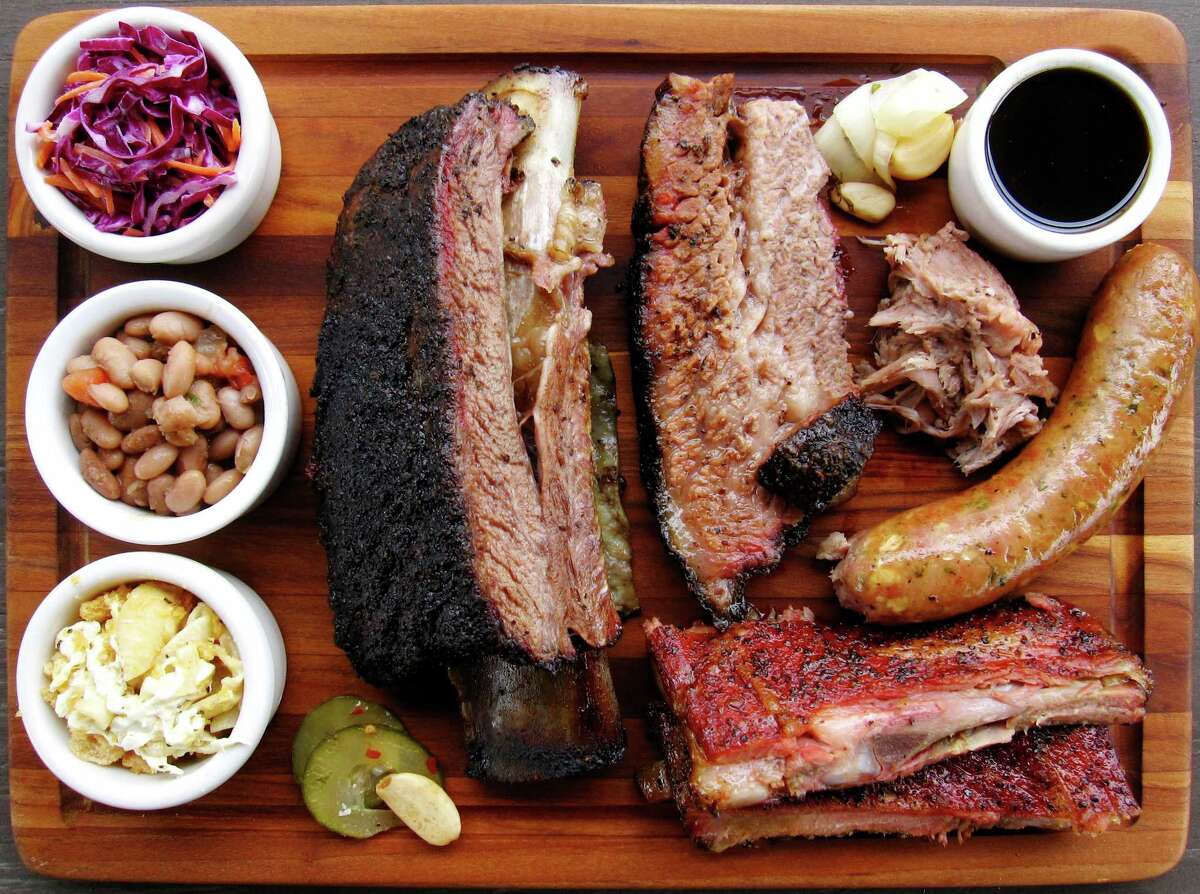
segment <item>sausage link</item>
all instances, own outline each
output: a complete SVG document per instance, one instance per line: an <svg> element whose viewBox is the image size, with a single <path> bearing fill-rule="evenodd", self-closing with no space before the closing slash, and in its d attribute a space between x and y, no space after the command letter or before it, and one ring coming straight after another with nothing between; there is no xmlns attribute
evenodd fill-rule
<svg viewBox="0 0 1200 894"><path fill-rule="evenodd" d="M831 574L840 604L879 624L929 622L973 610L1021 587L1086 540L1109 519L1141 482L1148 456L1158 446L1171 413L1193 370L1200 282L1181 255L1161 246L1145 244L1128 251L1107 277L1085 323L1074 366L1055 410L1041 431L1003 469L988 480L944 499L906 511L850 539L847 553Z"/></svg>

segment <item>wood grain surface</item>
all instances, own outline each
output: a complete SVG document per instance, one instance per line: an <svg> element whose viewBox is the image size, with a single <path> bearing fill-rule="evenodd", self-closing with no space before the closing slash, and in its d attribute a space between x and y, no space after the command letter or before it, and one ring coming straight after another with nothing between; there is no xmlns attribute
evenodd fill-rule
<svg viewBox="0 0 1200 894"><path fill-rule="evenodd" d="M234 780L201 802L161 814L135 815L95 806L57 784L35 757L18 721L10 729L12 819L18 847L32 869L60 876L146 881L509 886L687 887L1032 884L1143 878L1167 870L1180 856L1187 832L1191 703L1193 427L1190 395L1141 487L1108 530L1045 575L1035 586L1095 612L1148 661L1158 683L1144 727L1120 731L1122 757L1142 799L1145 814L1131 830L1095 839L1033 833L980 836L950 853L921 842L872 839L793 843L713 857L692 849L668 806L643 806L629 777L654 754L644 736L642 712L652 691L639 624L632 622L611 657L631 746L624 764L598 777L529 788L492 788L463 777L462 735L447 685L436 679L405 693L379 694L358 681L333 643L311 491L301 472L311 441L312 401L305 401L306 434L294 472L266 505L221 533L175 550L240 575L267 600L283 628L291 665L281 711L254 757ZM262 77L284 142L284 174L275 204L253 238L223 259L185 268L137 268L85 254L40 225L9 163L6 421L9 671L25 621L43 595L76 566L126 547L82 528L56 506L36 475L24 444L22 389L40 342L61 315L98 289L130 279L166 276L204 285L240 305L284 353L306 391L324 302L323 269L342 192L361 163L399 122L438 103L452 101L518 60L554 62L579 69L592 85L579 136L578 172L602 181L611 213L608 246L618 264L589 283L595 337L611 349L618 378L626 504L634 529L635 575L646 614L681 623L698 615L658 540L637 470L621 277L631 249L628 225L641 131L656 83L671 69L702 75L733 69L742 83L807 88L810 103L828 106L849 88L830 84L924 64L946 70L972 94L1004 63L1038 49L1065 44L1101 49L1135 66L1157 91L1172 123L1175 157L1168 194L1140 235L1192 254L1191 134L1184 47L1178 32L1160 18L1114 11L862 8L494 7L211 9L199 13L242 45ZM402 832L361 843L338 840L309 819L287 769L291 736L305 711L339 691L382 697L440 758L464 820L464 838L446 851L433 851ZM834 611L825 570L812 559L813 544L831 530L853 531L966 483L933 446L884 432L856 499L823 518L774 575L754 581L749 597L762 607L805 603L826 616ZM1000 262L1028 314L1043 330L1048 364L1058 382L1065 378L1091 294L1124 245L1048 268ZM869 228L837 216L849 265L850 341L857 357L866 351L865 319L884 292L885 264L854 235L939 228L951 215L943 179L902 187L898 211L882 228ZM83 15L71 13L38 19L22 33L14 57L10 120L24 75L43 48Z"/></svg>

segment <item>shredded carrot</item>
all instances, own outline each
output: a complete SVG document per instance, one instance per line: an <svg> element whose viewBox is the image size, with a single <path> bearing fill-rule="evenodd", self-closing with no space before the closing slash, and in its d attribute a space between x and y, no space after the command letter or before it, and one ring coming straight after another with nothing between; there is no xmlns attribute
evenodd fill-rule
<svg viewBox="0 0 1200 894"><path fill-rule="evenodd" d="M109 154L100 150L82 143L77 143L74 148L78 154L92 157L104 162L114 169L124 168L124 164Z"/></svg>
<svg viewBox="0 0 1200 894"><path fill-rule="evenodd" d="M136 47L132 47L129 52L139 64L145 64L149 61L146 58Z"/></svg>
<svg viewBox="0 0 1200 894"><path fill-rule="evenodd" d="M75 185L76 191L81 192L91 192L83 186L83 181L76 173L66 158L59 158L59 164L61 173Z"/></svg>
<svg viewBox="0 0 1200 894"><path fill-rule="evenodd" d="M55 147L55 143L50 140L45 140L37 146L35 161L39 168L46 168Z"/></svg>
<svg viewBox="0 0 1200 894"><path fill-rule="evenodd" d="M223 142L230 153L236 153L240 147L241 139L241 132L240 121L234 117L232 127L226 128L217 125L216 128Z"/></svg>
<svg viewBox="0 0 1200 894"><path fill-rule="evenodd" d="M115 204L113 194L111 187L105 186L102 189L102 195L105 208L108 214L115 214Z"/></svg>
<svg viewBox="0 0 1200 894"><path fill-rule="evenodd" d="M61 174L52 174L44 176L44 182L50 185L60 189L78 192L80 191L74 183Z"/></svg>
<svg viewBox="0 0 1200 894"><path fill-rule="evenodd" d="M227 172L232 169L231 166L220 167L204 166L191 163L183 162L172 159L166 162L168 167L188 173L204 176L214 176Z"/></svg>
<svg viewBox="0 0 1200 894"><path fill-rule="evenodd" d="M72 84L101 81L105 80L108 76L101 72L95 71L80 70L71 72L65 79L65 83Z"/></svg>
<svg viewBox="0 0 1200 894"><path fill-rule="evenodd" d="M203 203L206 207L211 208L216 201L210 193L203 198Z"/></svg>
<svg viewBox="0 0 1200 894"><path fill-rule="evenodd" d="M158 146L165 142L166 138L153 118L147 117L145 120L150 132L152 145Z"/></svg>
<svg viewBox="0 0 1200 894"><path fill-rule="evenodd" d="M122 235L129 236L143 236L144 232L140 229L131 227L129 227L122 231Z"/></svg>
<svg viewBox="0 0 1200 894"><path fill-rule="evenodd" d="M54 105L56 107L65 101L88 92L96 87L98 82L88 82L67 91L56 99Z"/></svg>

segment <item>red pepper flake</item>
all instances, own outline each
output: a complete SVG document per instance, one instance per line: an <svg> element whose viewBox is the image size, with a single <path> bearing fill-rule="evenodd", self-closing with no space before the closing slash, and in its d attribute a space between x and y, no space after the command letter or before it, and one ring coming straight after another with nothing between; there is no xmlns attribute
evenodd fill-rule
<svg viewBox="0 0 1200 894"><path fill-rule="evenodd" d="M436 774L438 771L438 764L436 758L432 755L427 758L426 763L427 770L431 774Z"/></svg>
<svg viewBox="0 0 1200 894"><path fill-rule="evenodd" d="M351 711L352 716L358 716L365 713L365 708L361 704L357 704Z"/></svg>
<svg viewBox="0 0 1200 894"><path fill-rule="evenodd" d="M373 747L368 747L366 751L366 756L370 759L379 759L381 756L381 752Z"/></svg>

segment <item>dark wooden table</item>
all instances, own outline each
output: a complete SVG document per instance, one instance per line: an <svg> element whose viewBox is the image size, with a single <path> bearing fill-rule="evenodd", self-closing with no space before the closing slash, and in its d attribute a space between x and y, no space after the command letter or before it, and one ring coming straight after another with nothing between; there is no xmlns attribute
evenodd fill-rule
<svg viewBox="0 0 1200 894"><path fill-rule="evenodd" d="M14 849L9 824L7 752L0 744L0 892L79 891L113 892L122 891L272 891L284 888L219 888L191 886L95 885L60 882L35 876L22 865ZM1200 0L1092 0L1088 3L1041 2L1037 0L1022 0L1027 5L1065 6L1086 5L1097 7L1134 7L1158 12L1172 19L1188 39L1189 47L1193 122L1200 119ZM13 45L20 28L30 19L52 11L94 7L99 4L70 0L1 0L0 5L0 94L7 98ZM1188 850L1180 866L1162 878L1139 884L1103 886L1100 890L1149 892L1171 894L1200 891L1200 827L1193 821ZM1200 754L1200 729L1194 733L1193 767L1197 765ZM4 243L0 241L0 283L4 282L6 261ZM1200 786L1193 786L1193 816L1197 815L1200 804ZM976 5L1018 5L1007 0L975 0ZM0 187L7 208L8 179L18 176L11 170ZM312 0L256 0L260 4L304 3ZM0 702L4 701L6 680L0 667ZM6 741L5 725L11 720L6 717L0 723L0 743ZM5 120L0 126L0 134L8 141L9 122ZM0 494L4 493L3 457L0 457ZM193 5L215 5L223 0L197 0ZM933 5L954 5L943 0L924 0ZM954 860L954 845L946 850L946 859ZM0 361L0 386L4 385L4 365ZM1193 147L1200 162L1200 144L1194 140ZM0 626L3 622L4 605L0 601ZM0 302L0 326L3 322L4 305ZM157 0L162 5L176 5L170 0ZM1200 719L1200 711L1193 710L1194 715ZM5 523L0 513L0 529ZM894 3L903 3L907 0L890 0ZM4 558L0 555L0 573ZM373 0L357 0L366 4ZM810 4L824 0L808 0ZM8 394L1 386L0 394Z"/></svg>

